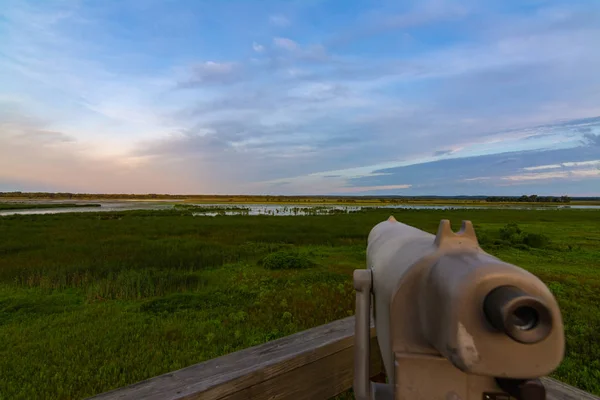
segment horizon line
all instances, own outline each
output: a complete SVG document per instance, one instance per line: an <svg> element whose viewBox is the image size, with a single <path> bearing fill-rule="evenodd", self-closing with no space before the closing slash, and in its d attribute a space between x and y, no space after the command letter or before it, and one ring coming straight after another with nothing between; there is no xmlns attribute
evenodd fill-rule
<svg viewBox="0 0 600 400"><path fill-rule="evenodd" d="M457 198L508 197L506 198L519 198L523 196L552 197L564 197L589 198L600 197L600 194L590 195L581 195L557 194L551 195L527 194L515 195L493 194L463 195L435 195L431 194L411 195L389 194L356 194L352 195L342 194L299 194L295 195L273 194L189 194L149 193L112 193L62 192L32 191L10 191L8 192L0 192L0 197L11 194L32 195L36 195L45 194L50 195L97 196L154 196L177 197L287 197L291 198L304 197L311 197L315 198L322 197L332 197L355 198L359 197L363 198L372 197L383 198L381 197L408 198L430 198L434 197Z"/></svg>

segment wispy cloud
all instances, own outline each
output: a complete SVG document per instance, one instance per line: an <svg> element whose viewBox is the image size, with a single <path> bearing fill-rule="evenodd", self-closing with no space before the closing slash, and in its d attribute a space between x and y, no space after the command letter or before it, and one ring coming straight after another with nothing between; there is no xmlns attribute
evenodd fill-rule
<svg viewBox="0 0 600 400"><path fill-rule="evenodd" d="M532 173L527 173L519 175L504 176L499 179L510 181L525 182L535 180L564 179L568 179L580 177L586 178L589 177L593 177L600 178L600 170L594 169L587 169L583 170L565 171L554 172Z"/></svg>
<svg viewBox="0 0 600 400"><path fill-rule="evenodd" d="M253 42L252 47L255 52L260 53L264 52L265 49L264 46L255 42Z"/></svg>
<svg viewBox="0 0 600 400"><path fill-rule="evenodd" d="M551 165L543 165L539 166L527 167L523 168L523 170L528 171L536 171L540 170L555 169L560 168L563 166L560 164L553 164Z"/></svg>
<svg viewBox="0 0 600 400"><path fill-rule="evenodd" d="M382 185L378 186L354 187L345 187L335 190L340 193L360 193L378 191L386 191L402 189L408 189L413 185Z"/></svg>
<svg viewBox="0 0 600 400"><path fill-rule="evenodd" d="M583 135L586 143L592 146L600 146L600 134L586 133Z"/></svg>
<svg viewBox="0 0 600 400"><path fill-rule="evenodd" d="M269 17L269 22L273 25L279 27L286 27L290 25L290 20L286 17L283 15L279 14L275 14L270 16Z"/></svg>
<svg viewBox="0 0 600 400"><path fill-rule="evenodd" d="M290 39L286 38L277 37L273 39L273 42L275 46L289 51L293 51L297 49L298 48L298 44L294 41Z"/></svg>
<svg viewBox="0 0 600 400"><path fill-rule="evenodd" d="M173 179L172 170L160 160L153 160L143 157L94 155L89 143L79 141L72 137L61 132L50 131L46 129L43 122L32 119L22 120L9 119L5 116L0 115L0 190L48 190L98 192L106 191L110 188L115 191L145 193L153 191L157 184L171 191L177 191L179 186L185 181L181 178Z"/></svg>
<svg viewBox="0 0 600 400"><path fill-rule="evenodd" d="M370 187L374 185L388 185L400 182L412 185L411 188L416 191L428 191L434 185L447 191L458 185L466 194L476 194L480 188L479 184L485 184L488 190L492 191L509 183L519 185L529 182L536 182L548 184L542 190L551 195L561 191L561 186L556 183L567 181L595 185L600 181L600 151L594 148L573 147L560 150L541 150L484 155L473 157L459 157L451 159L440 159L436 161L416 162L406 166L376 170L363 176L357 176L349 180L357 187ZM557 164L549 164L548 161L564 161Z"/></svg>
<svg viewBox="0 0 600 400"><path fill-rule="evenodd" d="M205 85L233 83L241 77L241 71L239 65L233 62L221 62L208 61L191 66L190 76L179 85L182 87L195 87Z"/></svg>
<svg viewBox="0 0 600 400"><path fill-rule="evenodd" d="M365 38L376 37L390 31L395 32L408 31L412 28L417 28L446 21L459 20L469 15L473 2L460 3L443 0L431 0L420 2L407 2L399 9L389 4L379 5L361 15L358 22L349 26L345 26L328 40L328 44L335 46L346 45Z"/></svg>

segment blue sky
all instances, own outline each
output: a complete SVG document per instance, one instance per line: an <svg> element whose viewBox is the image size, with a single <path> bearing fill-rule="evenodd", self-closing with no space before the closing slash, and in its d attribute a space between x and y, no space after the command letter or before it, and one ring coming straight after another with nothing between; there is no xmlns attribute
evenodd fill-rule
<svg viewBox="0 0 600 400"><path fill-rule="evenodd" d="M323 0L255 1L145 0L59 1L0 0L0 190L154 193L190 193L463 195L489 194L600 195L600 1L513 1L327 1Z"/></svg>

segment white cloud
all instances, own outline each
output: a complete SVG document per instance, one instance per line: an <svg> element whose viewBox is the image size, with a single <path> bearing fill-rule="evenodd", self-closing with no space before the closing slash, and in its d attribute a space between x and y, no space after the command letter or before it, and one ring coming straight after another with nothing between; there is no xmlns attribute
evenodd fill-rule
<svg viewBox="0 0 600 400"><path fill-rule="evenodd" d="M254 41L252 46L254 51L258 53L260 53L264 52L265 49L264 46L259 44L255 42Z"/></svg>
<svg viewBox="0 0 600 400"><path fill-rule="evenodd" d="M373 191L393 190L402 189L408 189L412 187L412 185L406 184L399 185L392 185L370 186L353 187L333 188L331 192L352 193L357 193Z"/></svg>
<svg viewBox="0 0 600 400"><path fill-rule="evenodd" d="M579 169L577 170L560 171L552 172L530 173L500 177L501 180L517 182L528 181L532 181L556 179L588 178L600 177L600 169Z"/></svg>
<svg viewBox="0 0 600 400"><path fill-rule="evenodd" d="M199 71L203 73L219 75L222 74L228 74L232 72L235 67L235 63L231 62L226 62L222 63L211 61L206 61L208 62L200 63L193 67L197 71Z"/></svg>
<svg viewBox="0 0 600 400"><path fill-rule="evenodd" d="M286 38L277 37L273 39L273 42L275 46L289 51L293 51L297 49L298 48L298 44L294 41L290 39Z"/></svg>
<svg viewBox="0 0 600 400"><path fill-rule="evenodd" d="M220 84L234 82L240 75L240 66L234 62L225 62L205 61L207 62L198 63L192 66L190 76L188 77L179 84L182 86L197 86L205 84Z"/></svg>
<svg viewBox="0 0 600 400"><path fill-rule="evenodd" d="M477 177L473 178L467 178L460 180L463 182L474 182L489 181L493 179L492 177Z"/></svg>
<svg viewBox="0 0 600 400"><path fill-rule="evenodd" d="M545 180L549 179L553 179L568 178L570 174L566 171L559 172L555 172L533 173L529 173L518 175L500 177L501 180L512 181L518 182L519 181Z"/></svg>
<svg viewBox="0 0 600 400"><path fill-rule="evenodd" d="M582 167L589 166L596 166L600 167L600 160L590 160L588 161L569 162L565 162L558 164L553 164L537 166L523 168L523 170L528 171L533 171L553 169L566 168ZM573 173L577 173L578 170L573 170Z"/></svg>
<svg viewBox="0 0 600 400"><path fill-rule="evenodd" d="M576 167L585 166L596 165L600 166L600 160L589 160L591 161L575 162L568 162L562 163L563 166L568 167Z"/></svg>
<svg viewBox="0 0 600 400"><path fill-rule="evenodd" d="M577 170L571 171L571 174L576 177L588 178L591 177L600 177L600 169L583 169L581 170Z"/></svg>
<svg viewBox="0 0 600 400"><path fill-rule="evenodd" d="M489 188L496 187L501 187L506 188L512 185L522 186L520 185L534 184L538 185L542 184L551 185L546 187L555 187L557 181L562 182L555 188L560 188L565 184L572 183L576 181L585 182L590 182L590 186L593 186L592 180L600 179L600 164L597 160L587 162L577 162L557 164L523 168L524 171L537 171L500 176L485 176L461 179L458 182L473 183L485 183ZM568 169L564 166L568 164L571 165L597 165L597 168L590 168ZM587 194L579 194L582 196L593 196L588 192Z"/></svg>
<svg viewBox="0 0 600 400"><path fill-rule="evenodd" d="M540 170L553 169L560 168L563 166L560 164L553 164L549 165L545 165L530 167L523 168L524 170L529 171L535 171Z"/></svg>

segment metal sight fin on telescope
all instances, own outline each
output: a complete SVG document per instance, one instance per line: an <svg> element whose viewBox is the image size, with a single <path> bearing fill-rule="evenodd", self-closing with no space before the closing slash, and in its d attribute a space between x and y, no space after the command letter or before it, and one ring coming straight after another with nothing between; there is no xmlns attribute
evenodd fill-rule
<svg viewBox="0 0 600 400"><path fill-rule="evenodd" d="M459 231L455 233L452 229L450 220L444 219L440 221L435 238L435 244L438 248L442 247L460 245L468 243L473 244L478 248L479 245L476 233L472 223L470 220L463 220ZM392 214L387 220L387 222L398 222Z"/></svg>
<svg viewBox="0 0 600 400"><path fill-rule="evenodd" d="M462 220L461 229L456 233L452 231L450 220L445 219L440 221L437 233L435 239L435 244L438 248L443 247L454 247L458 245L474 245L475 247L479 247L478 241L472 222L468 220Z"/></svg>

